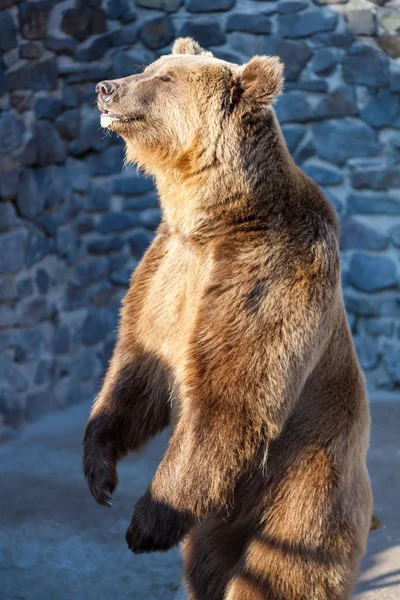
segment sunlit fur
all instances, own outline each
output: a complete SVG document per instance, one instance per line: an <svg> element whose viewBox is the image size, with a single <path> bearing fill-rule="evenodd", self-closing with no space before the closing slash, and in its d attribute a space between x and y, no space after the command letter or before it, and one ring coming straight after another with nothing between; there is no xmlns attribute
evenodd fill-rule
<svg viewBox="0 0 400 600"><path fill-rule="evenodd" d="M84 437L84 468L92 493L101 504L109 504L117 482L116 462L130 451L139 449L153 436L171 422L173 431L166 451L148 491L137 503L127 534L128 545L135 553L165 550L182 542L185 583L189 600L348 600L366 542L371 516L371 492L365 461L369 435L369 418L364 382L352 343L341 295L337 218L319 188L296 167L286 147L271 104L282 88L282 66L276 58L256 57L243 67L215 59L190 39L177 40L173 54L157 60L143 74L119 80L108 109L133 121L113 123L112 128L125 138L127 159L137 163L156 178L164 219L133 277L122 308L118 340L102 390L94 404Z"/></svg>

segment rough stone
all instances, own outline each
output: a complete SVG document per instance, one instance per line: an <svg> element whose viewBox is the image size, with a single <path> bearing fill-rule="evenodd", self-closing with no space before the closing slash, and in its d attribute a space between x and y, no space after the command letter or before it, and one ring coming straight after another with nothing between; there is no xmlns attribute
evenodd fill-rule
<svg viewBox="0 0 400 600"><path fill-rule="evenodd" d="M357 114L357 106L355 94L353 87L348 85L341 85L325 95L317 105L315 109L315 118L330 118L346 116Z"/></svg>
<svg viewBox="0 0 400 600"><path fill-rule="evenodd" d="M43 295L47 294L49 290L50 286L50 278L46 270L41 268L39 268L36 273L36 275L35 279L37 288L39 293Z"/></svg>
<svg viewBox="0 0 400 600"><path fill-rule="evenodd" d="M17 41L16 32L17 32L14 21L10 13L6 12L0 12L0 51L5 52L11 49L16 47Z"/></svg>
<svg viewBox="0 0 400 600"><path fill-rule="evenodd" d="M331 32L326 32L318 33L312 36L311 39L314 44L319 47L331 47L343 49L348 48L353 44L356 39L353 33L348 30L339 32L335 31Z"/></svg>
<svg viewBox="0 0 400 600"><path fill-rule="evenodd" d="M333 163L342 164L348 159L354 157L364 157L377 155L381 147L376 134L368 125L356 119L348 117L340 120L328 120L321 123L317 123L313 128L317 152L319 157Z"/></svg>
<svg viewBox="0 0 400 600"><path fill-rule="evenodd" d="M7 275L3 275L5 276L0 276L0 302L8 301L11 300L15 300L17 297L17 291L15 279L14 277Z"/></svg>
<svg viewBox="0 0 400 600"><path fill-rule="evenodd" d="M366 329L367 333L373 336L382 336L391 337L393 333L394 327L392 321L386 318L377 317L375 318L371 318L366 321Z"/></svg>
<svg viewBox="0 0 400 600"><path fill-rule="evenodd" d="M388 194L369 194L350 194L347 203L348 214L375 214L400 215L400 200L397 195L392 197Z"/></svg>
<svg viewBox="0 0 400 600"><path fill-rule="evenodd" d="M57 229L56 238L56 245L58 254L63 257L67 259L68 262L73 262L77 256L78 248L78 241L76 229L71 224L67 224L62 226Z"/></svg>
<svg viewBox="0 0 400 600"><path fill-rule="evenodd" d="M89 171L86 165L80 161L76 160L72 158L68 158L67 163L67 170L68 176L71 182L71 186L73 190L81 192L86 192L89 188L91 180Z"/></svg>
<svg viewBox="0 0 400 600"><path fill-rule="evenodd" d="M207 48L211 46L216 46L224 44L226 40L225 36L221 29L220 24L216 21L203 19L199 21L186 21L180 31L180 36L187 37L187 36L192 37L198 41L203 47Z"/></svg>
<svg viewBox="0 0 400 600"><path fill-rule="evenodd" d="M336 66L340 62L342 55L341 51L335 48L323 48L316 51L314 54L311 64L311 68L315 73L320 74L327 74L331 72Z"/></svg>
<svg viewBox="0 0 400 600"><path fill-rule="evenodd" d="M305 122L311 120L313 117L313 111L306 94L299 91L295 91L282 95L278 100L276 107L276 113L280 123L293 122Z"/></svg>
<svg viewBox="0 0 400 600"><path fill-rule="evenodd" d="M81 42L90 36L103 33L106 31L106 20L104 11L101 9L82 5L78 8L70 9L65 12L62 20L61 27L62 31Z"/></svg>
<svg viewBox="0 0 400 600"><path fill-rule="evenodd" d="M137 228L128 239L128 241L132 254L136 259L140 259L150 244L154 236L151 232L147 230L142 228Z"/></svg>
<svg viewBox="0 0 400 600"><path fill-rule="evenodd" d="M48 239L41 230L36 227L32 225L29 229L25 247L25 262L27 266L31 266L45 256L51 249L51 245Z"/></svg>
<svg viewBox="0 0 400 600"><path fill-rule="evenodd" d="M112 183L113 187L113 191L115 194L126 195L130 196L133 195L141 195L150 191L154 189L154 184L152 179L144 177L140 175L136 174L130 174L128 175L121 175L117 177L114 177Z"/></svg>
<svg viewBox="0 0 400 600"><path fill-rule="evenodd" d="M24 128L24 122L16 115L14 111L5 111L0 117L0 129L1 149L1 153L4 154L11 152L23 144Z"/></svg>
<svg viewBox="0 0 400 600"><path fill-rule="evenodd" d="M67 172L64 166L60 165L49 165L35 170L40 190L45 198L45 209L53 209L60 205L65 201L70 201L64 207L64 213L59 213L55 212L51 215L59 222L73 216L73 204L71 196L71 183L68 178Z"/></svg>
<svg viewBox="0 0 400 600"><path fill-rule="evenodd" d="M95 284L91 290L89 297L91 303L97 306L104 306L108 305L110 300L115 292L115 288L110 282L106 281L102 281L97 284Z"/></svg>
<svg viewBox="0 0 400 600"><path fill-rule="evenodd" d="M107 259L102 257L88 257L75 267L75 278L78 284L84 286L88 285L93 282L101 278L107 274L109 269Z"/></svg>
<svg viewBox="0 0 400 600"><path fill-rule="evenodd" d="M97 228L100 233L105 234L118 232L126 230L134 226L139 224L139 219L131 214L127 214L122 212L109 212L102 217L99 223Z"/></svg>
<svg viewBox="0 0 400 600"><path fill-rule="evenodd" d="M326 11L322 8L317 10L312 10L299 14L284 14L279 16L279 28L281 35L285 37L296 38L305 37L320 32L330 31L334 29L338 20L337 14L331 11Z"/></svg>
<svg viewBox="0 0 400 600"><path fill-rule="evenodd" d="M350 162L351 172L350 170L351 183L353 188L360 189L381 190L393 187L400 187L400 166L392 165L388 163L387 159L383 158L378 158L374 159L352 159Z"/></svg>
<svg viewBox="0 0 400 600"><path fill-rule="evenodd" d="M368 337L364 335L356 338L355 341L355 346L360 364L363 370L370 370L376 367L378 363L378 354L376 346L374 342Z"/></svg>
<svg viewBox="0 0 400 600"><path fill-rule="evenodd" d="M89 166L93 175L111 175L120 172L124 161L124 147L117 145L119 146L111 146L104 151L96 154L91 154L89 158Z"/></svg>
<svg viewBox="0 0 400 600"><path fill-rule="evenodd" d="M113 46L122 46L133 45L137 40L139 32L139 26L135 23L117 30L114 30L111 34L111 42Z"/></svg>
<svg viewBox="0 0 400 600"><path fill-rule="evenodd" d="M109 191L106 186L98 186L92 185L87 196L85 197L84 202L84 206L85 210L92 212L103 212L109 209L110 205L110 195Z"/></svg>
<svg viewBox="0 0 400 600"><path fill-rule="evenodd" d="M89 379L94 377L98 371L99 366L96 358L91 351L87 351L79 354L72 362L71 366L71 370L73 377L81 381Z"/></svg>
<svg viewBox="0 0 400 600"><path fill-rule="evenodd" d="M92 241L88 244L88 251L92 254L107 254L114 251L119 250L123 247L124 243L120 237L114 236L112 237L103 238L96 239Z"/></svg>
<svg viewBox="0 0 400 600"><path fill-rule="evenodd" d="M139 224L145 227L153 230L158 227L161 221L161 210L158 208L151 208L144 210L140 213L139 218Z"/></svg>
<svg viewBox="0 0 400 600"><path fill-rule="evenodd" d="M308 7L308 2L301 0L279 0L277 7L278 13L287 14L296 13L303 9Z"/></svg>
<svg viewBox="0 0 400 600"><path fill-rule="evenodd" d="M21 59L33 60L37 60L41 58L42 54L43 54L41 46L38 44L33 42L29 42L20 46L19 51L19 55Z"/></svg>
<svg viewBox="0 0 400 600"><path fill-rule="evenodd" d="M65 325L61 325L54 330L52 341L52 350L56 355L60 355L67 354L70 348L70 335L68 327Z"/></svg>
<svg viewBox="0 0 400 600"><path fill-rule="evenodd" d="M197 13L201 12L224 11L229 10L235 5L235 0L188 0L187 6L187 10L191 12Z"/></svg>
<svg viewBox="0 0 400 600"><path fill-rule="evenodd" d="M87 44L86 44L80 48L76 55L76 60L84 62L101 59L107 51L113 44L113 38L111 33L106 33L93 39L90 38Z"/></svg>
<svg viewBox="0 0 400 600"><path fill-rule="evenodd" d="M94 345L98 343L104 339L108 332L108 330L103 313L99 310L92 309L88 314L79 333L80 338L83 343L87 345Z"/></svg>
<svg viewBox="0 0 400 600"><path fill-rule="evenodd" d="M12 228L13 226L17 224L17 217L15 209L12 204L7 202L8 203L0 203L0 232L5 232Z"/></svg>
<svg viewBox="0 0 400 600"><path fill-rule="evenodd" d="M303 171L317 183L322 186L329 185L337 185L343 182L343 176L340 170L336 168L319 162L314 160L312 160L303 165Z"/></svg>
<svg viewBox="0 0 400 600"><path fill-rule="evenodd" d="M25 414L27 420L32 422L36 420L48 412L49 412L52 406L52 396L44 391L32 393L27 395L26 401L26 405Z"/></svg>
<svg viewBox="0 0 400 600"><path fill-rule="evenodd" d="M286 143L290 151L293 152L296 148L299 143L304 136L306 131L304 126L295 124L291 124L287 125L283 125L282 130Z"/></svg>
<svg viewBox="0 0 400 600"><path fill-rule="evenodd" d="M128 0L108 0L106 9L107 17L113 20L120 20L124 22L132 21L136 19L136 15L131 9L130 4Z"/></svg>
<svg viewBox="0 0 400 600"><path fill-rule="evenodd" d="M20 168L15 158L9 155L5 156L0 156L0 196L4 202L11 199L17 194L18 181L19 181Z"/></svg>
<svg viewBox="0 0 400 600"><path fill-rule="evenodd" d="M141 71L143 67L147 66L153 59L152 53L146 49L136 49L130 50L118 50L112 54L112 77L115 78L125 77L132 74L135 74Z"/></svg>
<svg viewBox="0 0 400 600"><path fill-rule="evenodd" d="M50 1L44 0L45 1L33 2L24 2L19 5L19 18L21 34L25 39L36 40L40 40L45 37L48 23L51 5Z"/></svg>
<svg viewBox="0 0 400 600"><path fill-rule="evenodd" d="M36 360L45 347L45 341L41 332L37 329L28 329L26 330L18 331L15 343L15 362L28 362Z"/></svg>
<svg viewBox="0 0 400 600"><path fill-rule="evenodd" d="M369 103L361 110L360 115L365 122L376 128L392 125L400 113L400 102L397 96L388 90L383 90L373 95Z"/></svg>
<svg viewBox="0 0 400 600"><path fill-rule="evenodd" d="M373 87L388 86L390 82L388 66L388 58L381 50L365 43L357 43L348 49L343 59L343 75L344 79L347 83L363 85Z"/></svg>
<svg viewBox="0 0 400 600"><path fill-rule="evenodd" d="M400 385L400 348L396 348L391 345L387 349L387 350L384 354L383 361L385 368L391 378L396 385Z"/></svg>
<svg viewBox="0 0 400 600"><path fill-rule="evenodd" d="M173 12L177 10L182 4L183 0L136 0L136 4L141 7L159 10L162 10L166 12Z"/></svg>
<svg viewBox="0 0 400 600"><path fill-rule="evenodd" d="M378 43L382 50L387 53L390 58L395 59L400 58L400 41L398 33L395 35L383 34L378 37Z"/></svg>
<svg viewBox="0 0 400 600"><path fill-rule="evenodd" d="M266 16L261 14L237 13L233 13L228 18L226 28L226 32L235 31L240 31L257 34L267 34L271 32L271 20Z"/></svg>
<svg viewBox="0 0 400 600"><path fill-rule="evenodd" d="M45 199L38 186L34 173L31 169L24 169L21 174L18 186L18 193L16 202L20 213L23 217L31 219L37 216L43 209L45 203Z"/></svg>
<svg viewBox="0 0 400 600"><path fill-rule="evenodd" d="M58 54L70 56L75 56L77 48L77 41L69 37L61 37L49 36L44 40L44 44L47 49Z"/></svg>
<svg viewBox="0 0 400 600"><path fill-rule="evenodd" d="M28 164L32 165L37 164L43 166L62 162L65 160L67 153L67 149L57 130L46 120L43 120L34 122L32 129L32 133L30 153Z"/></svg>
<svg viewBox="0 0 400 600"><path fill-rule="evenodd" d="M27 297L30 297L33 293L33 287L32 280L29 278L24 278L17 283L17 287L18 297L21 300Z"/></svg>
<svg viewBox="0 0 400 600"><path fill-rule="evenodd" d="M355 253L351 260L348 275L349 281L354 288L363 292L374 292L391 288L397 285L398 281L397 271L395 262L390 258L377 255L372 255Z"/></svg>
<svg viewBox="0 0 400 600"><path fill-rule="evenodd" d="M79 109L71 109L69 110L64 110L60 116L56 119L55 124L58 131L63 138L67 140L73 140L78 137L79 127Z"/></svg>
<svg viewBox="0 0 400 600"><path fill-rule="evenodd" d="M4 354L0 363L0 380L2 384L2 388L4 388L13 392L21 392L25 390L28 386L28 382L22 370L12 361L8 355Z"/></svg>
<svg viewBox="0 0 400 600"><path fill-rule="evenodd" d="M367 226L351 217L346 217L341 220L340 234L340 248L345 251L348 250L383 250L387 248L388 244L388 236L372 228Z"/></svg>
<svg viewBox="0 0 400 600"><path fill-rule="evenodd" d="M19 270L24 266L25 260L25 252L24 252L26 241L26 230L22 229L17 229L0 235L0 273L13 273Z"/></svg>
<svg viewBox="0 0 400 600"><path fill-rule="evenodd" d="M372 36L376 34L376 18L374 14L371 9L362 9L358 10L351 10L346 12L346 17L349 29L357 36L362 35Z"/></svg>
<svg viewBox="0 0 400 600"><path fill-rule="evenodd" d="M21 65L17 64L17 66L8 72L8 85L10 90L21 89L29 89L34 91L53 90L57 88L58 82L58 68L56 58L46 58L40 61L33 63L26 63Z"/></svg>
<svg viewBox="0 0 400 600"><path fill-rule="evenodd" d="M161 48L171 43L175 38L175 31L171 19L165 15L148 21L144 23L141 29L140 34L141 39L147 46L153 50Z"/></svg>
<svg viewBox="0 0 400 600"><path fill-rule="evenodd" d="M40 119L45 118L50 120L54 120L62 111L62 102L58 98L50 97L40 97L36 102L34 106L36 117Z"/></svg>

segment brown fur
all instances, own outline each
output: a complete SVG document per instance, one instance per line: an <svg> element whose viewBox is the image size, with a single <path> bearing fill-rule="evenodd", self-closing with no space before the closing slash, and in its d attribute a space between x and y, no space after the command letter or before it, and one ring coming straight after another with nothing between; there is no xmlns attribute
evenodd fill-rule
<svg viewBox="0 0 400 600"><path fill-rule="evenodd" d="M271 105L282 86L281 65L276 58L256 57L242 67L212 58L192 40L177 40L173 55L161 58L139 75L114 82L115 91L111 99L99 98L99 106L133 120L115 121L109 126L126 138L127 158L138 163L156 178L164 217L155 239L135 273L123 304L118 342L103 387L95 403L86 429L84 467L92 493L101 504L109 503L117 481L116 463L126 452L137 449L172 420L174 425L169 445L148 491L137 503L126 538L133 552L165 550L182 541L186 585L190 600L346 600L349 595L365 545L371 517L371 491L365 461L369 435L369 417L364 383L347 324L341 292L337 219L319 188L293 165Z"/></svg>

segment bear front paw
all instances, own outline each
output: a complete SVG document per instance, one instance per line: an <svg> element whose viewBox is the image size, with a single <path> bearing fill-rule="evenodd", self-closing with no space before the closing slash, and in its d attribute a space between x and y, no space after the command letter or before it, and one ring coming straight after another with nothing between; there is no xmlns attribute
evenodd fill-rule
<svg viewBox="0 0 400 600"><path fill-rule="evenodd" d="M83 465L84 473L87 480L90 491L97 502L102 506L111 507L112 503L112 495L118 484L117 470L116 469L117 462L109 446L104 443L102 444L95 440L90 422L85 432Z"/></svg>
<svg viewBox="0 0 400 600"><path fill-rule="evenodd" d="M126 534L126 541L131 551L137 554L168 550L179 543L187 533L190 527L190 520L185 514L180 512L161 502L154 501L151 496L151 492L149 491L137 502L132 519Z"/></svg>

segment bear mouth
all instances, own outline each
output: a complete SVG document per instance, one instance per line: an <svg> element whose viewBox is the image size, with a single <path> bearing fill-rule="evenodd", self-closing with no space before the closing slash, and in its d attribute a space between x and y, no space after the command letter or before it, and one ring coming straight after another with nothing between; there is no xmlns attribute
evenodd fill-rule
<svg viewBox="0 0 400 600"><path fill-rule="evenodd" d="M140 116L127 116L119 115L110 111L105 110L101 110L101 126L105 128L110 126L112 123L117 122L129 123L130 122L142 120Z"/></svg>

